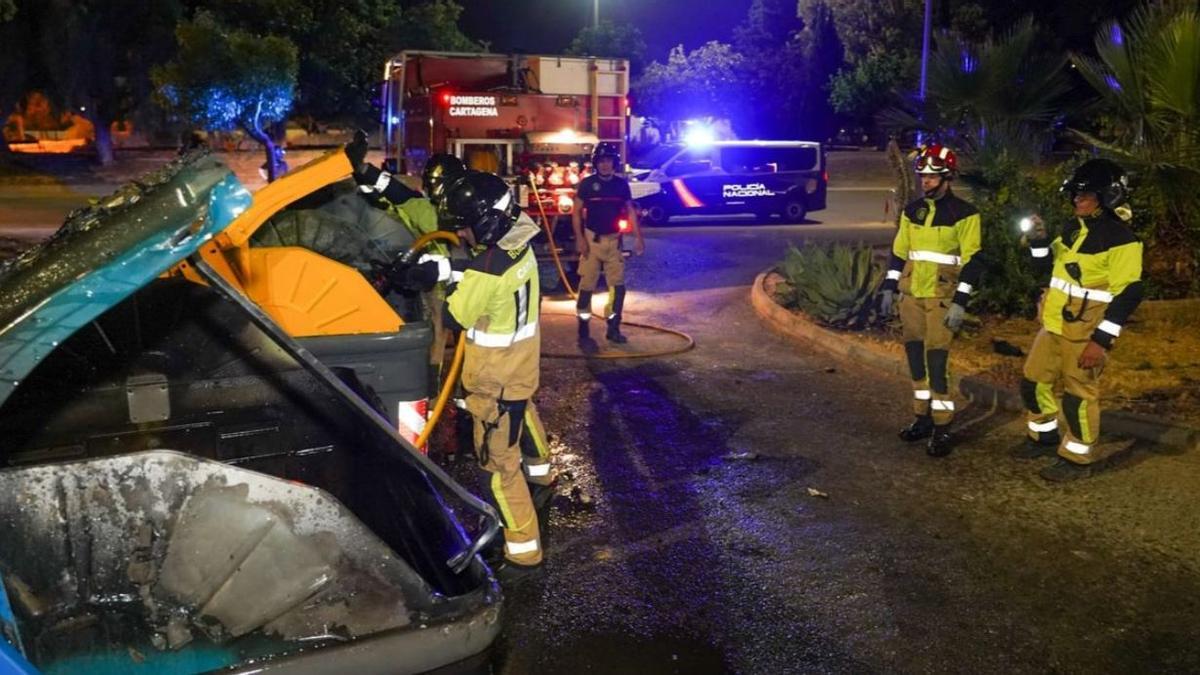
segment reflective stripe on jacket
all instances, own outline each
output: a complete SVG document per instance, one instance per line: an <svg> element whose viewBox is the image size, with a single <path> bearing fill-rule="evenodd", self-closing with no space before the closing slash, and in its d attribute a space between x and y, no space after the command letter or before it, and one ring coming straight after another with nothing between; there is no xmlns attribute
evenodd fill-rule
<svg viewBox="0 0 1200 675"><path fill-rule="evenodd" d="M901 216L899 229L893 243L891 260L883 289L904 291L918 298L954 298L954 302L965 305L982 272L982 259L977 255L981 248L981 220L977 208L948 191L941 199L920 198L906 206Z"/></svg>
<svg viewBox="0 0 1200 675"><path fill-rule="evenodd" d="M1066 226L1062 235L1052 241L1038 240L1030 242L1034 266L1043 278L1050 273L1041 318L1046 331L1075 340L1092 340L1109 349L1143 296L1142 281L1143 246L1120 219L1106 212L1090 218L1077 218Z"/></svg>

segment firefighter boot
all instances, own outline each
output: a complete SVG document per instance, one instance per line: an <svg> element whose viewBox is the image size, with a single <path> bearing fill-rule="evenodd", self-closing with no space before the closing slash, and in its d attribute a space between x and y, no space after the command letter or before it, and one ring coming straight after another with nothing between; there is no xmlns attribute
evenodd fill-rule
<svg viewBox="0 0 1200 675"><path fill-rule="evenodd" d="M903 441L911 443L931 437L935 427L929 414L917 416L914 421L899 432L899 436Z"/></svg>
<svg viewBox="0 0 1200 675"><path fill-rule="evenodd" d="M925 453L931 457L944 457L950 454L953 446L952 437L949 430L949 425L935 426L929 439Z"/></svg>
<svg viewBox="0 0 1200 675"><path fill-rule="evenodd" d="M543 564L539 563L535 565L523 565L506 560L495 568L496 577L503 587L510 590L541 576L543 569Z"/></svg>
<svg viewBox="0 0 1200 675"><path fill-rule="evenodd" d="M590 336L589 331L589 323L591 316L591 309L592 291L579 291L577 301L577 315L578 321L577 330L578 332L577 337L579 346L584 353L594 353L599 347Z"/></svg>
<svg viewBox="0 0 1200 675"><path fill-rule="evenodd" d="M1108 465L1104 462L1099 462L1088 464L1078 464L1058 457L1055 463L1042 469L1039 474L1043 479L1052 482L1068 482L1090 477L1102 471Z"/></svg>
<svg viewBox="0 0 1200 675"><path fill-rule="evenodd" d="M620 333L620 325L626 291L626 288L622 283L614 286L610 294L609 310L607 314L607 320L608 328L606 334L607 340L614 343L621 344L628 342L627 338Z"/></svg>
<svg viewBox="0 0 1200 675"><path fill-rule="evenodd" d="M619 331L620 321L620 315L607 319L607 326L606 339L612 343L621 344L627 343L628 339Z"/></svg>
<svg viewBox="0 0 1200 675"><path fill-rule="evenodd" d="M1010 451L1010 455L1015 459L1022 460L1033 460L1045 457L1050 457L1055 455L1059 444L1059 440L1056 434L1051 442L1036 441L1027 437L1022 444L1014 448Z"/></svg>

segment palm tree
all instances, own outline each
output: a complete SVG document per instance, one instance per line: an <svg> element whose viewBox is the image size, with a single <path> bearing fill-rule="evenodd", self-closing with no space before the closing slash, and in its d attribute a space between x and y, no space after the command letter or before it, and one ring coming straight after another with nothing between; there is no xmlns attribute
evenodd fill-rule
<svg viewBox="0 0 1200 675"><path fill-rule="evenodd" d="M977 44L954 39L950 34L942 34L938 49L930 54L928 69L928 92L924 104L918 102L908 110L893 109L884 113L882 121L887 125L927 130L945 142L952 143L969 154L990 147L1014 148L1014 144L1037 155L1041 148L1039 144L1048 137L1052 120L1060 115L1069 85L1064 69L1066 58L1043 49L1032 18L1025 18L1003 35Z"/></svg>
<svg viewBox="0 0 1200 675"><path fill-rule="evenodd" d="M1095 38L1097 59L1073 54L1071 60L1099 96L1101 105L1110 117L1110 129L1099 135L1073 130L1076 135L1127 167L1135 175L1139 206L1150 206L1150 214L1137 213L1150 238L1149 266L1151 279L1175 286L1159 292L1195 291L1200 287L1194 278L1200 253L1200 130L1200 14L1192 2L1170 0L1145 5L1123 22L1114 22L1100 29Z"/></svg>

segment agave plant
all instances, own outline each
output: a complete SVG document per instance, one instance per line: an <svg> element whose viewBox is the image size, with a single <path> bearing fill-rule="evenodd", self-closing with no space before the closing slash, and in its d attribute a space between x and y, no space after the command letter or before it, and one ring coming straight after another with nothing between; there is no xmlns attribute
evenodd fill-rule
<svg viewBox="0 0 1200 675"><path fill-rule="evenodd" d="M788 307L801 310L823 324L840 328L857 328L866 324L883 271L881 264L874 260L871 248L864 245L852 247L844 245L807 245L801 248L790 245L784 259L775 269L787 280L787 293L783 300Z"/></svg>

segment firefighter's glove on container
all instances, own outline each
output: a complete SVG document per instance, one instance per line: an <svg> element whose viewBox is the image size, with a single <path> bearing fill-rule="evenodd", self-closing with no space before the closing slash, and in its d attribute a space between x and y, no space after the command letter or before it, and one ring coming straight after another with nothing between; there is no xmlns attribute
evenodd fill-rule
<svg viewBox="0 0 1200 675"><path fill-rule="evenodd" d="M886 289L880 292L879 311L881 316L886 318L892 316L895 308L895 291Z"/></svg>
<svg viewBox="0 0 1200 675"><path fill-rule="evenodd" d="M366 165L366 157L369 149L367 137L366 133L359 129L355 134L352 142L346 145L344 151L352 167L353 173L357 176L364 172Z"/></svg>
<svg viewBox="0 0 1200 675"><path fill-rule="evenodd" d="M439 281L439 263L434 260L425 260L424 262L410 263L404 263L398 262L391 267L387 273L387 277L390 287L400 291L414 291L427 292L432 290Z"/></svg>
<svg viewBox="0 0 1200 675"><path fill-rule="evenodd" d="M953 302L948 309L944 319L944 325L951 331L955 333L959 332L962 326L965 314L965 310L963 306Z"/></svg>

